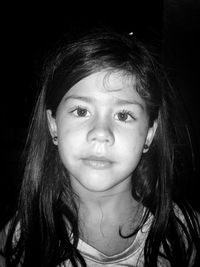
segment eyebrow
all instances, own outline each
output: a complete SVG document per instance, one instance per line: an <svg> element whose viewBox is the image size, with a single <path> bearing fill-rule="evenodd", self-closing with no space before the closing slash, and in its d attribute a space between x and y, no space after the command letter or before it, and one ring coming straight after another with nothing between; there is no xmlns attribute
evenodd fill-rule
<svg viewBox="0 0 200 267"><path fill-rule="evenodd" d="M73 95L69 95L71 96L67 96L64 100L64 102L68 101L70 99L76 100L80 100L88 103L93 103L98 101L98 99L90 98L92 97L83 96ZM144 110L144 106L139 102L135 100L132 101L128 100L116 98L118 99L115 102L116 105L137 105L143 110Z"/></svg>

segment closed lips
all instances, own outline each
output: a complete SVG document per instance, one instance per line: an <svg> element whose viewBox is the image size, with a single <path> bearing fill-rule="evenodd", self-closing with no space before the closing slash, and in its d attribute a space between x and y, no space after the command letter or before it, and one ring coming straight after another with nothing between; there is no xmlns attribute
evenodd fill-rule
<svg viewBox="0 0 200 267"><path fill-rule="evenodd" d="M83 161L85 165L90 167L94 169L101 170L107 169L111 167L113 164L113 162L109 160L109 159L105 157L90 156L85 158L84 157Z"/></svg>
<svg viewBox="0 0 200 267"><path fill-rule="evenodd" d="M94 156L88 156L90 157L83 158L83 160L96 161L107 162L112 163L112 161L105 157L100 156L102 157Z"/></svg>

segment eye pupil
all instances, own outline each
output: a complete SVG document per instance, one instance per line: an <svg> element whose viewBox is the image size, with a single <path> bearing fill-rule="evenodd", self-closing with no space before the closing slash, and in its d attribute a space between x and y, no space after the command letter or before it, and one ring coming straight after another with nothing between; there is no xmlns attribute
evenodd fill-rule
<svg viewBox="0 0 200 267"><path fill-rule="evenodd" d="M87 114L87 110L85 109L78 108L77 111L78 116L81 116L82 117L86 115Z"/></svg>
<svg viewBox="0 0 200 267"><path fill-rule="evenodd" d="M119 119L125 121L123 120L127 120L128 114L126 113L122 113L122 112L118 114L118 117Z"/></svg>

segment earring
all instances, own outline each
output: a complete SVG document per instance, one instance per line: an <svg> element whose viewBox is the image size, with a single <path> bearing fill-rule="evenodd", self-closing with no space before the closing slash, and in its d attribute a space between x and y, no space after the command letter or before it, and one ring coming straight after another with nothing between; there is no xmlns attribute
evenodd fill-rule
<svg viewBox="0 0 200 267"><path fill-rule="evenodd" d="M56 144L57 144L58 139L57 136L55 136L51 139L53 139L53 143Z"/></svg>
<svg viewBox="0 0 200 267"><path fill-rule="evenodd" d="M149 148L150 147L146 144L144 144L144 146L143 153L144 153L148 152Z"/></svg>
<svg viewBox="0 0 200 267"><path fill-rule="evenodd" d="M144 150L145 148L146 150L150 148L149 147L146 143L144 146Z"/></svg>

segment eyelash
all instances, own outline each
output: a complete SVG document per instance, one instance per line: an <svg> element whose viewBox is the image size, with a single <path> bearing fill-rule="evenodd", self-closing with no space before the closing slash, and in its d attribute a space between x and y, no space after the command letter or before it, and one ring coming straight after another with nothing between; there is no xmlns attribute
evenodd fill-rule
<svg viewBox="0 0 200 267"><path fill-rule="evenodd" d="M116 114L120 114L120 113L124 115L124 114L130 116L132 120L136 120L136 119L133 114L133 113L128 110L123 109L123 110L120 111ZM75 113L73 112L80 110L88 112L87 108L81 107L82 106L78 106L76 107L71 111L69 112L73 114ZM124 120L126 121L120 120L121 121L125 123L127 123L130 121ZM86 117L84 116L74 115L77 117Z"/></svg>
<svg viewBox="0 0 200 267"><path fill-rule="evenodd" d="M78 106L76 107L71 111L69 112L73 114L74 114L75 111L82 110L87 111L87 108L81 107L82 106ZM82 116L74 115L77 117L82 117ZM83 116L83 117L84 117L85 116Z"/></svg>
<svg viewBox="0 0 200 267"><path fill-rule="evenodd" d="M118 111L118 115L120 113L124 115L125 114L130 116L132 120L135 120L135 118L133 114L133 113L128 110L123 109L123 111L122 109L119 113ZM127 121L123 121L123 120L121 121L127 123L130 121L125 120Z"/></svg>

